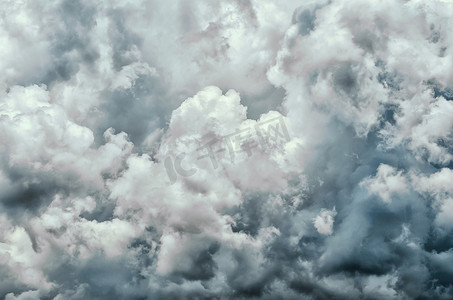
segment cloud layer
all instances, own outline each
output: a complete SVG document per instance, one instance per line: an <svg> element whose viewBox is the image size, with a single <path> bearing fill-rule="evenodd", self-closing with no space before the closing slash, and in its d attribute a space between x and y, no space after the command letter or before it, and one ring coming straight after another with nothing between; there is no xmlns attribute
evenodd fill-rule
<svg viewBox="0 0 453 300"><path fill-rule="evenodd" d="M0 68L0 246L0 298L14 299L453 299L453 22L453 3L446 1L235 1L83 1L23 1L0 2Z"/></svg>

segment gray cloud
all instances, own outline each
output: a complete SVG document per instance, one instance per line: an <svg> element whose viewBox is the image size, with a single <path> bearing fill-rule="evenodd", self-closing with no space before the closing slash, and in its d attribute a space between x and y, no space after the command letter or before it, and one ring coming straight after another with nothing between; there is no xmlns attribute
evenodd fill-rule
<svg viewBox="0 0 453 300"><path fill-rule="evenodd" d="M452 243L453 221L453 108L451 3L439 0L430 2L412 1L372 2L360 1L248 1L190 2L128 1L78 1L0 3L3 18L0 24L0 68L0 227L0 298L14 299L451 299L453 295Z"/></svg>

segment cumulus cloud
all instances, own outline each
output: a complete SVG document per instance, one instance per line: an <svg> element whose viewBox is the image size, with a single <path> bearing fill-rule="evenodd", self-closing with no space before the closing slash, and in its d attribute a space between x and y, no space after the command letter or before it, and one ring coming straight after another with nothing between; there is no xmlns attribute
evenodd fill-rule
<svg viewBox="0 0 453 300"><path fill-rule="evenodd" d="M2 1L0 28L0 139L0 299L451 299L453 295L453 220L453 99L452 4L447 1L293 1L174 1L166 4L160 1Z"/></svg>
<svg viewBox="0 0 453 300"><path fill-rule="evenodd" d="M320 214L315 218L314 217L313 223L317 231L321 234L326 235L330 235L333 233L334 217L335 217L337 213L334 208L333 210L324 210L326 209L321 210Z"/></svg>

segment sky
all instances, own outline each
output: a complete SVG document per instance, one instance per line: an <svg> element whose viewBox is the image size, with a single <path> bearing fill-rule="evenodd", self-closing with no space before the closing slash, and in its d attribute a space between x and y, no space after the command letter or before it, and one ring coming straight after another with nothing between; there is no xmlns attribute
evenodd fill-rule
<svg viewBox="0 0 453 300"><path fill-rule="evenodd" d="M216 1L98 0L4 0L0 2L0 284L1 299L365 299L453 299L453 2L445 0L422 1L308 0L220 0Z"/></svg>

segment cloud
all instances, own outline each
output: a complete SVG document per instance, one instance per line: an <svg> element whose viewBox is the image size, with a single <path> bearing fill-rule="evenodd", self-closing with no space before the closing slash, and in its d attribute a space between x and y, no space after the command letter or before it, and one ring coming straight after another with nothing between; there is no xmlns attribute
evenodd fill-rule
<svg viewBox="0 0 453 300"><path fill-rule="evenodd" d="M320 214L313 220L313 223L316 229L320 234L327 235L331 235L333 232L334 218L336 214L335 207L332 211L326 210L321 210Z"/></svg>
<svg viewBox="0 0 453 300"><path fill-rule="evenodd" d="M381 199L385 202L390 202L394 195L402 193L407 192L408 189L406 179L401 175L402 171L398 172L390 166L382 164L378 168L377 173L375 179L369 179L365 180L362 184L367 185L367 188L370 193L379 195Z"/></svg>
<svg viewBox="0 0 453 300"><path fill-rule="evenodd" d="M0 297L7 299L231 299L451 299L453 295L453 272L449 265L453 250L452 124L452 4L447 1L281 1L277 4L267 1L171 2L118 0L107 2L57 0L52 2L4 1L0 6L3 17L0 23L0 141Z"/></svg>

